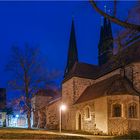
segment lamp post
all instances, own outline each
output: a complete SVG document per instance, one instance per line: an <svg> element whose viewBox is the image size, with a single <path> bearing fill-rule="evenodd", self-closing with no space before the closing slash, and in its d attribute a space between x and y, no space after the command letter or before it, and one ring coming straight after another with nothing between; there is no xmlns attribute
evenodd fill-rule
<svg viewBox="0 0 140 140"><path fill-rule="evenodd" d="M65 111L66 109L66 105L62 104L60 106L59 113L60 111L60 116L59 129L60 134L61 133L62 125L62 111Z"/></svg>

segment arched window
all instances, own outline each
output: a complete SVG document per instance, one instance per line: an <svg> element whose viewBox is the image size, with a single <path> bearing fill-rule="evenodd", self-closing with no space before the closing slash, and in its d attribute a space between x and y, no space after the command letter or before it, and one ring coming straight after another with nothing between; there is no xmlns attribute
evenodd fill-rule
<svg viewBox="0 0 140 140"><path fill-rule="evenodd" d="M113 107L113 114L112 112L114 118L115 117L121 117L122 112L121 114L122 110L121 112L121 104L114 104Z"/></svg>
<svg viewBox="0 0 140 140"><path fill-rule="evenodd" d="M137 116L137 107L136 103L132 103L129 105L128 112L128 117L131 118L136 118Z"/></svg>
<svg viewBox="0 0 140 140"><path fill-rule="evenodd" d="M86 118L90 118L90 111L89 107L86 107L85 110L85 114Z"/></svg>

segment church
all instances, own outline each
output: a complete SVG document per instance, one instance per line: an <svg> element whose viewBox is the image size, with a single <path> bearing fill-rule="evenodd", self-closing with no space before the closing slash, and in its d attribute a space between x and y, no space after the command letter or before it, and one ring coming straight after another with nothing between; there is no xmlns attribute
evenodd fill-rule
<svg viewBox="0 0 140 140"><path fill-rule="evenodd" d="M140 131L140 65L140 34L134 36L124 43L122 50L114 54L114 46L112 30L111 23L108 19L104 18L103 25L101 26L100 35L98 46L98 65L94 65L81 62L79 62L78 57L78 52L76 42L76 38L74 25L74 21L72 21L72 24L68 51L67 62L63 80L62 83L62 87L61 96L53 97L44 93L35 95L32 99L32 106L34 110L32 114L33 120L33 127L52 129L59 129L59 123L60 119L59 114L60 105L65 104L67 108L64 112L62 110L62 129L67 130L74 130L92 132L90 133L97 134L118 135L125 134L131 131Z"/></svg>

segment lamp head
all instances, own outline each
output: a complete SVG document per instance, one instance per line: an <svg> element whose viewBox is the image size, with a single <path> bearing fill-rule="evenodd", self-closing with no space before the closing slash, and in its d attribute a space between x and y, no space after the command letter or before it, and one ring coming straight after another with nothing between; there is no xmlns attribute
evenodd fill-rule
<svg viewBox="0 0 140 140"><path fill-rule="evenodd" d="M66 109L66 105L62 104L60 107L60 110L65 111Z"/></svg>

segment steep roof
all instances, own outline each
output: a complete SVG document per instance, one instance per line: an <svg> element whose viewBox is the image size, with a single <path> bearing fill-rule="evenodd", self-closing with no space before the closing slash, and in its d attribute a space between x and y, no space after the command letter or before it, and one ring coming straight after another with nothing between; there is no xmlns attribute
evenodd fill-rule
<svg viewBox="0 0 140 140"><path fill-rule="evenodd" d="M70 35L69 46L68 53L67 64L65 70L64 77L67 76L67 75L70 71L74 65L76 61L77 63L78 61L78 54L76 42L76 37L74 25L74 20L72 20L71 32Z"/></svg>
<svg viewBox="0 0 140 140"><path fill-rule="evenodd" d="M99 68L99 66L95 65L88 64L84 63L76 62L73 67L72 69L64 79L63 82L75 76L76 77L78 77L90 79L95 79L95 78L97 75Z"/></svg>
<svg viewBox="0 0 140 140"><path fill-rule="evenodd" d="M51 89L47 88L49 89L41 89L36 92L33 96L33 97L36 96L46 96L55 98L56 97L62 94L61 93L59 90Z"/></svg>
<svg viewBox="0 0 140 140"><path fill-rule="evenodd" d="M101 66L89 64L79 62L75 63L75 64L72 69L64 79L63 82L64 82L75 76L76 77L78 77L90 79L96 79L116 69L123 67L125 65L127 65L134 62L140 62L140 40L136 41L132 44L126 48L125 48L117 54L113 56L111 60L107 63Z"/></svg>
<svg viewBox="0 0 140 140"><path fill-rule="evenodd" d="M48 103L48 107L49 106L59 101L61 101L61 96L60 96L55 99L50 100L50 102Z"/></svg>
<svg viewBox="0 0 140 140"><path fill-rule="evenodd" d="M86 88L82 95L79 98L76 102L75 104L81 103L87 101L95 99L101 97L109 95L123 95L127 94L134 95L139 95L134 89L132 86L131 82L130 84L129 81L125 78L120 76L120 75L116 75L104 80L100 82L94 84Z"/></svg>
<svg viewBox="0 0 140 140"><path fill-rule="evenodd" d="M112 57L112 59L105 64L100 67L100 72L99 70L96 78L98 78L116 69L124 66L134 62L140 62L140 41L137 41L132 44L134 45L131 45L126 48L125 48L117 54Z"/></svg>

